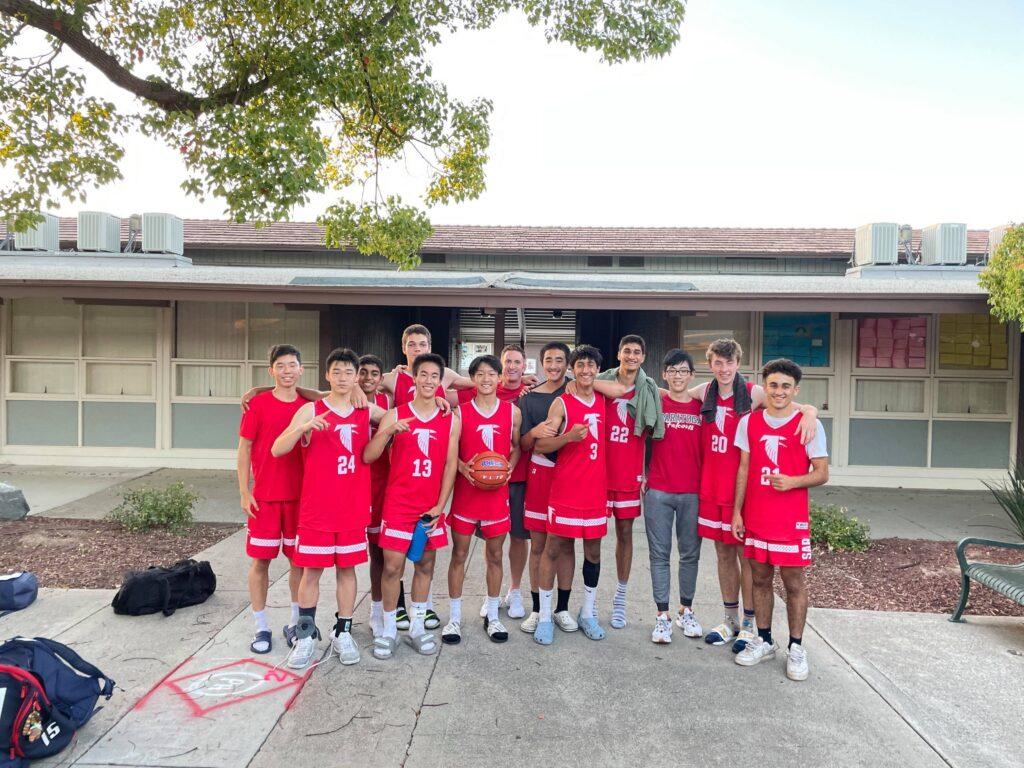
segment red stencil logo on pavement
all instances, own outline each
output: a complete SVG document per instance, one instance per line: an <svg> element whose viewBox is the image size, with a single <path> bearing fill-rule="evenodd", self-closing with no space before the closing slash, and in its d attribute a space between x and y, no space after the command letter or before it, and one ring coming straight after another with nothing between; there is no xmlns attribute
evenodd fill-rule
<svg viewBox="0 0 1024 768"><path fill-rule="evenodd" d="M194 717L202 716L219 709L242 703L294 687L293 698L307 678L254 659L243 659L201 671L165 680L158 688L165 688L186 704Z"/></svg>

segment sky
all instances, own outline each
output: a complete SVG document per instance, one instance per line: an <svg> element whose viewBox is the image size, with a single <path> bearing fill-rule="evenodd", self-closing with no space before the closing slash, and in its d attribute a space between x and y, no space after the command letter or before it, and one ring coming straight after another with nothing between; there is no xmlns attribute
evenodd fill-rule
<svg viewBox="0 0 1024 768"><path fill-rule="evenodd" d="M506 16L487 31L455 33L433 52L434 72L458 98L489 97L494 103L486 192L477 200L430 210L435 224L819 227L851 227L878 220L919 225L960 221L976 229L1024 219L1024 154L1019 147L1024 131L1024 3L1019 0L919 0L840 2L836 0L690 0L677 47L665 59L611 66L566 45L550 44L520 16ZM120 214L164 210L188 218L223 218L223 204L211 199L202 203L179 190L185 174L177 151L137 135L127 138L123 181L89 193L87 202L66 205L52 212L72 216L79 210L104 210ZM388 178L386 189L416 201L425 179L403 172ZM294 212L294 220L312 220L330 201L325 196Z"/></svg>

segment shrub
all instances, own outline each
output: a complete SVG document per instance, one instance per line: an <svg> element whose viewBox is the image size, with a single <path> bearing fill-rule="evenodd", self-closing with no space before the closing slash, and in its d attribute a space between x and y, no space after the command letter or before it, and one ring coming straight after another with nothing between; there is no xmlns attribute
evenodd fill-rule
<svg viewBox="0 0 1024 768"><path fill-rule="evenodd" d="M198 494L178 482L163 488L145 488L129 490L123 494L121 503L107 515L107 518L120 524L124 530L131 532L147 531L155 527L163 527L174 533L181 533L193 523L192 509L199 498Z"/></svg>
<svg viewBox="0 0 1024 768"><path fill-rule="evenodd" d="M1024 540L1024 460L1022 460L1009 470L1007 478L1000 482L983 481L985 485L991 492L997 502L1006 513L1013 528L1020 537Z"/></svg>
<svg viewBox="0 0 1024 768"><path fill-rule="evenodd" d="M849 515L847 508L832 504L823 505L810 501L810 523L812 543L826 548L830 551L843 551L864 552L870 547L869 526L856 518Z"/></svg>

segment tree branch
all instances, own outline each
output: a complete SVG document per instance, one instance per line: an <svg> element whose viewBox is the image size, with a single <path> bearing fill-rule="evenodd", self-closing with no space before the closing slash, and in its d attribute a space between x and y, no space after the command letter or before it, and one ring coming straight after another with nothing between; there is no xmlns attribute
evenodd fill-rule
<svg viewBox="0 0 1024 768"><path fill-rule="evenodd" d="M257 81L224 86L205 97L177 89L170 85L141 78L131 73L122 63L83 34L73 16L42 7L28 0L0 0L0 12L55 37L103 74L116 85L154 104L167 112L189 112L195 115L230 104L244 103L268 90L273 83L269 75Z"/></svg>

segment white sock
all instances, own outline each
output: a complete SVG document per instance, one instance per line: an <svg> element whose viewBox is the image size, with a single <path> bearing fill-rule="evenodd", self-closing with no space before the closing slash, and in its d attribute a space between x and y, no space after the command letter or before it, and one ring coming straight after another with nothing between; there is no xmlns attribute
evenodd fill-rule
<svg viewBox="0 0 1024 768"><path fill-rule="evenodd" d="M371 600L370 615L371 619L381 619L383 616L383 606L382 601L375 601Z"/></svg>
<svg viewBox="0 0 1024 768"><path fill-rule="evenodd" d="M552 600L554 590L549 590L539 589L540 606L539 619L541 621L552 621Z"/></svg>
<svg viewBox="0 0 1024 768"><path fill-rule="evenodd" d="M450 598L450 605L449 609L451 622L457 622L461 623L461 617L462 597L457 598Z"/></svg>
<svg viewBox="0 0 1024 768"><path fill-rule="evenodd" d="M411 602L411 622L409 632L410 637L417 637L425 633L424 621L428 603L424 602L419 603L415 602Z"/></svg>
<svg viewBox="0 0 1024 768"><path fill-rule="evenodd" d="M256 630L257 632L264 631L269 631L269 627L266 616L266 609L258 611L253 610L252 612L255 622Z"/></svg>
<svg viewBox="0 0 1024 768"><path fill-rule="evenodd" d="M506 596L506 600L511 604L514 600L521 602L521 591L518 587L514 589L510 588Z"/></svg>
<svg viewBox="0 0 1024 768"><path fill-rule="evenodd" d="M433 610L434 606L432 596L432 592L428 592L427 600L424 604L426 609Z"/></svg>
<svg viewBox="0 0 1024 768"><path fill-rule="evenodd" d="M291 602L290 605L291 615L289 624L293 626L298 623L300 605L296 602Z"/></svg>
<svg viewBox="0 0 1024 768"><path fill-rule="evenodd" d="M595 608L597 588L584 585L584 595L583 604L580 613L581 618L596 618L596 612Z"/></svg>
<svg viewBox="0 0 1024 768"><path fill-rule="evenodd" d="M383 620L383 636L389 637L393 639L397 639L397 632L396 619L397 609L390 611L384 611L382 616Z"/></svg>
<svg viewBox="0 0 1024 768"><path fill-rule="evenodd" d="M613 602L612 621L613 626L620 627L624 626L626 621L626 605L627 583L618 581L616 591Z"/></svg>
<svg viewBox="0 0 1024 768"><path fill-rule="evenodd" d="M487 617L488 621L497 621L499 617L498 612L501 598L498 596L487 596Z"/></svg>

